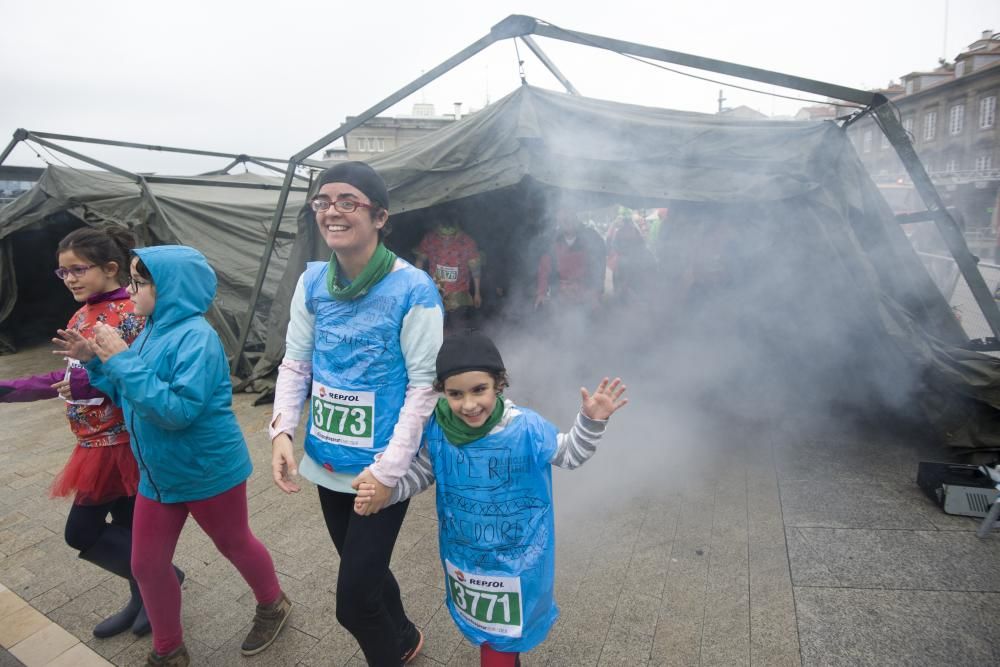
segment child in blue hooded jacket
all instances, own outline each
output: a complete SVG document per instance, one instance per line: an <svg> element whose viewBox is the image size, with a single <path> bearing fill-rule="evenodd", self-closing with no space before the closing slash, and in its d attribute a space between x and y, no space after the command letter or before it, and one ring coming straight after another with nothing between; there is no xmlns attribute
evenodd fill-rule
<svg viewBox="0 0 1000 667"><path fill-rule="evenodd" d="M241 649L248 656L262 651L274 641L288 617L291 604L281 589L268 551L249 529L245 481L253 470L247 446L231 406L232 390L227 359L219 336L204 317L216 294L217 276L199 251L185 246L160 246L135 250L131 265L131 293L136 313L147 317L147 326L129 348L112 327L97 325L93 339L88 340L73 331L62 332L64 349L85 363L91 382L122 407L141 475L133 525L132 567L153 627L153 648L146 665L188 665L190 660L183 644L180 609L180 587L170 564L187 515L192 515L223 555L232 562L251 587L258 603L253 627Z"/></svg>

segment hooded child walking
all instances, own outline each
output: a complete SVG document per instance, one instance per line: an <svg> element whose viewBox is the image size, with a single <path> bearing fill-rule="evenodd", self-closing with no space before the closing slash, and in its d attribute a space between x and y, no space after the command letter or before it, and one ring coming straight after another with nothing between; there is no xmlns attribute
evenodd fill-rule
<svg viewBox="0 0 1000 667"><path fill-rule="evenodd" d="M84 363L92 383L122 407L141 475L134 515L132 565L153 629L153 648L146 665L188 665L190 660L182 640L180 587L169 566L181 531L190 513L222 553L231 561L252 589L257 602L253 626L240 650L248 656L260 652L272 643L287 621L291 605L278 583L270 553L249 529L245 481L253 470L247 446L232 409L228 363L220 338L204 317L216 294L216 275L200 252L186 246L161 246L135 250L131 265L131 291L136 313L147 317L147 326L129 348L112 327L96 325L94 338L89 340L72 331L63 332L63 348Z"/></svg>

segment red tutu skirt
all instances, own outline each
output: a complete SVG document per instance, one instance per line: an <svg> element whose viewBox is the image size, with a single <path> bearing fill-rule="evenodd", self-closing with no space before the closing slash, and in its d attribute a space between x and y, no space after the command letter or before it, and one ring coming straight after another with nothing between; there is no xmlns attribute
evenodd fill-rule
<svg viewBox="0 0 1000 667"><path fill-rule="evenodd" d="M56 477L50 490L50 497L65 497L75 494L74 503L80 505L95 505L110 502L120 497L136 495L139 481L138 467L129 445L123 444L114 446L94 447L76 446L69 460L61 472Z"/></svg>

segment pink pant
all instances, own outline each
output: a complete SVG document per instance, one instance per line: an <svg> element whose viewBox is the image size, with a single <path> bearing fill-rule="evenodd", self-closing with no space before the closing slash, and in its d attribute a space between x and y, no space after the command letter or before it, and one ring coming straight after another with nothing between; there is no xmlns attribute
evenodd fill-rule
<svg viewBox="0 0 1000 667"><path fill-rule="evenodd" d="M136 497L132 533L132 572L139 586L153 632L153 649L162 656L179 647L183 640L180 586L171 566L177 542L188 515L192 515L220 552L231 561L252 589L258 603L264 605L275 602L281 594L272 559L264 546L252 533L249 526L245 481L229 490L216 496L198 501L167 504L157 502L140 495Z"/></svg>

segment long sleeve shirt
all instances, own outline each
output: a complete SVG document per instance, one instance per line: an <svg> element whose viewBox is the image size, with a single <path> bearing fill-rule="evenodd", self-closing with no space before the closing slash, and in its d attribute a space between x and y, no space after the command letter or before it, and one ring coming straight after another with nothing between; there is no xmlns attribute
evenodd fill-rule
<svg viewBox="0 0 1000 667"><path fill-rule="evenodd" d="M569 432L557 434L557 450L548 463L564 469L574 469L582 465L596 452L597 444L606 429L607 420L592 420L580 411ZM398 481L392 493L390 503L401 502L426 489L435 482L433 467L427 448L421 448L409 469ZM506 399L503 417L490 434L502 431L520 413L512 401Z"/></svg>

